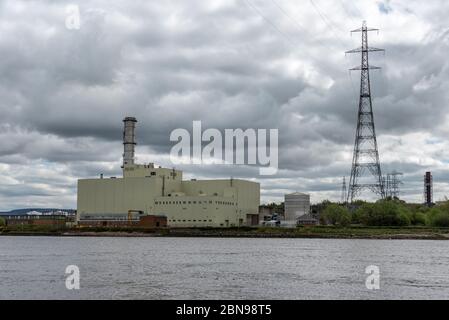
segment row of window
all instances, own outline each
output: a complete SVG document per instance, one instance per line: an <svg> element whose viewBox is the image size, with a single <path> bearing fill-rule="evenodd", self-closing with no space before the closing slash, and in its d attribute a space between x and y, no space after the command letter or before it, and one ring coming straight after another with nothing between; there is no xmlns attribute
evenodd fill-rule
<svg viewBox="0 0 449 320"><path fill-rule="evenodd" d="M170 222L212 222L212 220L178 220L175 219L171 220L167 220Z"/></svg>
<svg viewBox="0 0 449 320"><path fill-rule="evenodd" d="M155 201L155 204L158 205L170 205L193 204L202 204L213 204L214 201ZM233 202L221 201L215 201L215 204L218 205L228 205L232 206L237 204Z"/></svg>

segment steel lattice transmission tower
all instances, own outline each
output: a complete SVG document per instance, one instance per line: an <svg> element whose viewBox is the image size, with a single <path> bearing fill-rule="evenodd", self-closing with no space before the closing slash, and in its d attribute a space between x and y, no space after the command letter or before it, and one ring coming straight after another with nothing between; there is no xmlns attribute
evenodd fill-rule
<svg viewBox="0 0 449 320"><path fill-rule="evenodd" d="M368 46L368 32L373 31L378 31L378 29L368 28L364 20L362 28L350 32L361 32L362 36L362 47L346 52L348 53L361 53L361 65L350 70L350 71L361 70L360 98L358 112L358 118L355 141L351 174L348 193L348 201L353 202L356 196L358 196L363 189L368 189L377 194L384 199L385 192L379 157L377 141L374 122L370 84L370 75L369 70L381 68L369 65L369 52L384 52L384 49L373 48Z"/></svg>
<svg viewBox="0 0 449 320"><path fill-rule="evenodd" d="M394 172L387 174L386 180L384 185L385 189L385 194L387 197L391 197L393 199L399 199L400 193L400 185L402 185L403 184L400 178L403 174L403 173L398 172L394 171Z"/></svg>

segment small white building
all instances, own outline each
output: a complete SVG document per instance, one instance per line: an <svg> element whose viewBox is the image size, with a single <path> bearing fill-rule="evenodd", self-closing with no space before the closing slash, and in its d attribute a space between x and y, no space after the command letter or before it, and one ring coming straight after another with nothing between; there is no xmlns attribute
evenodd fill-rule
<svg viewBox="0 0 449 320"><path fill-rule="evenodd" d="M296 224L299 217L306 215L310 213L310 196L311 195L297 192L295 193L285 195L285 200L284 204L285 212L285 223L290 224Z"/></svg>

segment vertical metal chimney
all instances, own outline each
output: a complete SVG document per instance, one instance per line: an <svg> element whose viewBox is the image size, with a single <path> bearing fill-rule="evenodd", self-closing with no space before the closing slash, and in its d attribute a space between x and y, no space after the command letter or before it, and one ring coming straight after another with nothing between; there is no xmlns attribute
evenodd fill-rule
<svg viewBox="0 0 449 320"><path fill-rule="evenodd" d="M135 138L135 127L137 122L136 118L132 117L127 117L122 121L124 122L123 141L124 146L123 161L123 167L134 164L135 146L136 145Z"/></svg>
<svg viewBox="0 0 449 320"><path fill-rule="evenodd" d="M433 177L431 172L426 172L425 176L424 177L424 197L425 205L427 205L429 207L433 206Z"/></svg>

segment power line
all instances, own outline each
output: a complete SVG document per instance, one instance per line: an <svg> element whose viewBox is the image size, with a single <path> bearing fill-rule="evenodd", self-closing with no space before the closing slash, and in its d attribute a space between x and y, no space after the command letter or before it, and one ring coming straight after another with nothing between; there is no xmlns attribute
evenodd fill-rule
<svg viewBox="0 0 449 320"><path fill-rule="evenodd" d="M345 34L345 30L344 32L338 25L333 22L333 20L328 17L323 11L324 11L314 0L310 0L310 1L314 7L325 20L327 20L333 29L338 31L343 34Z"/></svg>
<svg viewBox="0 0 449 320"><path fill-rule="evenodd" d="M296 47L296 46L300 45L299 42L297 42L285 33L282 31L272 22L266 17L252 4L251 4L249 0L244 0L245 3L254 11L261 17L269 24L270 24L272 28L273 28L280 34L292 45Z"/></svg>
<svg viewBox="0 0 449 320"><path fill-rule="evenodd" d="M353 93L353 102L355 106L357 103L357 93L352 76L352 75L351 71L348 71L348 75L352 89Z"/></svg>
<svg viewBox="0 0 449 320"><path fill-rule="evenodd" d="M274 5L286 16L291 20L301 29L305 31L307 31L307 29L298 22L287 13L275 0L271 0Z"/></svg>
<svg viewBox="0 0 449 320"><path fill-rule="evenodd" d="M339 0L339 2L343 8L346 13L347 13L349 17L352 21L354 24L358 24L357 23L353 17L353 15L349 11L343 1L344 0Z"/></svg>
<svg viewBox="0 0 449 320"><path fill-rule="evenodd" d="M280 34L292 45L296 47L299 43L293 39L276 26L273 22L264 15L262 13L259 9L248 0L244 0L247 6L250 8L265 20L266 24L267 23ZM295 24L295 25L299 30L308 32L308 30L294 18L281 6L274 0L271 0L273 4L277 7L279 11ZM352 89L354 98L354 103L356 103L356 99L357 93L353 81L352 76L349 72L348 75ZM329 45L325 43L318 39L315 40L322 45L327 47L332 50ZM342 43L341 39L337 36ZM326 21L323 22L327 24Z"/></svg>
<svg viewBox="0 0 449 320"><path fill-rule="evenodd" d="M313 0L309 0L313 7L320 17L323 22L328 26L328 28L332 29L332 31L335 36L341 43L344 47L344 43L343 41L337 33L335 32L336 28L331 25L331 20L329 19L320 11L318 7L314 2ZM326 21L326 17L327 19ZM341 33L341 30L340 31Z"/></svg>
<svg viewBox="0 0 449 320"><path fill-rule="evenodd" d="M345 204L347 199L347 192L346 179L344 176L343 179L341 194L341 200L340 200L342 204Z"/></svg>
<svg viewBox="0 0 449 320"><path fill-rule="evenodd" d="M354 7L358 13L360 17L364 18L363 17L363 15L361 11L356 4L356 2L354 1L349 1Z"/></svg>
<svg viewBox="0 0 449 320"><path fill-rule="evenodd" d="M281 7L275 0L271 0L274 5L279 9L279 11L292 21L299 30L307 32L309 31L303 26L294 18L286 12L286 10ZM322 45L327 47L330 49L332 49L329 45L325 43L318 39L315 40Z"/></svg>

